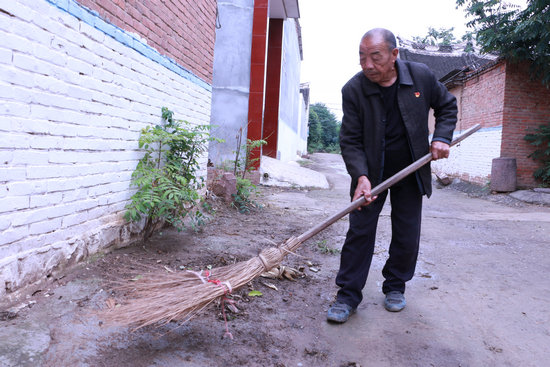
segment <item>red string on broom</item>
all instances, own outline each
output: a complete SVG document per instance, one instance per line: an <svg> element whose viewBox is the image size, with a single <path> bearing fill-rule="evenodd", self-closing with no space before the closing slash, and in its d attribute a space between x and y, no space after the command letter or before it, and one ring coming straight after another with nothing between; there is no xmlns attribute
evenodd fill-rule
<svg viewBox="0 0 550 367"><path fill-rule="evenodd" d="M223 282L218 279L210 279L211 274L208 270L204 272L207 282L212 283L219 286L224 288L224 294L221 298L221 302L220 303L224 320L226 332L225 331L224 337L228 335L231 340L233 337L228 327L228 323L225 310L225 302L232 304L235 302L227 297L227 294L231 294L232 290L229 282Z"/></svg>

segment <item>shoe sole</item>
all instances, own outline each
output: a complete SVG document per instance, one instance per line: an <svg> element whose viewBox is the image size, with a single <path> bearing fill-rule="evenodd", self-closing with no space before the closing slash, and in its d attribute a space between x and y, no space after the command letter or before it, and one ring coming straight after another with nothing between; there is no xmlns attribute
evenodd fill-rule
<svg viewBox="0 0 550 367"><path fill-rule="evenodd" d="M388 307L384 306L387 311L392 312L398 312L402 311L405 307L406 306L401 307L397 307L391 308L393 307Z"/></svg>
<svg viewBox="0 0 550 367"><path fill-rule="evenodd" d="M347 317L340 319L335 317L327 316L327 320L328 322L342 324L348 321L351 316L355 313L355 310L351 310L347 316Z"/></svg>
<svg viewBox="0 0 550 367"><path fill-rule="evenodd" d="M331 323L335 323L342 324L348 321L349 319L349 315L347 318L343 319L339 319L328 317L327 316L327 321Z"/></svg>

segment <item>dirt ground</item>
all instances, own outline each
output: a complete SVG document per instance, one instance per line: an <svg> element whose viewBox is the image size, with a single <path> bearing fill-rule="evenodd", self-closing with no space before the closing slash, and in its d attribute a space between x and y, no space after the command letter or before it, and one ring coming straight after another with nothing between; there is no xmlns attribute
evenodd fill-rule
<svg viewBox="0 0 550 367"><path fill-rule="evenodd" d="M106 279L125 275L127 265L136 262L174 270L214 267L255 257L261 249L281 243L290 236L299 235L348 204L349 181L339 155L315 154L304 162L307 167L325 173L332 188L328 190L315 190L261 187L257 201L265 206L243 215L217 200L211 201L216 213L211 222L199 233L164 230L156 234L151 241L100 255L53 280L27 298L26 306L13 315L0 313L0 366L338 366L542 366L550 359L550 328L548 306L550 302L550 208L523 203L505 195L493 195L479 188L461 183L435 188L433 197L424 201L421 247L415 278L407 284L407 306L401 313L388 313L382 307L381 274L390 238L390 207L387 203L380 220L375 255L364 293L364 300L347 324L337 325L326 323L326 311L336 292L334 279L339 263L339 253L347 227L347 218L342 219L304 244L295 255L289 255L282 265L298 269L297 280L259 278L233 294L236 308L227 309L228 323L233 339L224 337L225 325L219 306L214 305L184 325L171 324L157 328L145 328L132 333L127 329L105 325L95 311L107 308L107 300L113 296ZM251 290L261 291L261 296L248 296Z"/></svg>

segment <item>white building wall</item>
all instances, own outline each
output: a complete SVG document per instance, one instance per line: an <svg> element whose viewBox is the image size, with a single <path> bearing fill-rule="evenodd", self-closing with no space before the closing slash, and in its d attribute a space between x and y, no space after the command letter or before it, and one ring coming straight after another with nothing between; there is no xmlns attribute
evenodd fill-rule
<svg viewBox="0 0 550 367"><path fill-rule="evenodd" d="M248 117L251 61L252 29L254 6L254 0L218 0L219 21L222 26L216 30L216 38L214 54L214 67L212 93L212 103L211 124L215 126L212 132L213 136L224 140L224 142L210 142L209 158L216 166L235 159L237 147L237 135L242 127L242 144L246 144Z"/></svg>
<svg viewBox="0 0 550 367"><path fill-rule="evenodd" d="M303 124L301 116L302 101L303 99L300 90L300 70L301 60L298 36L296 28L296 20L292 19L285 19L283 26L283 48L280 92L279 113L278 140L278 158L282 161L296 160L301 154L306 152L307 148L307 139L302 138Z"/></svg>
<svg viewBox="0 0 550 367"><path fill-rule="evenodd" d="M210 123L211 86L147 46L139 39L103 21L71 0L0 0L0 131L0 299L23 285L43 279L58 268L108 247L127 243L139 228L125 224L122 213L131 195L129 190L130 176L142 154L137 150L141 128L160 122L161 107L165 106L174 111L176 118L202 124ZM206 156L201 164L206 170Z"/></svg>
<svg viewBox="0 0 550 367"><path fill-rule="evenodd" d="M484 128L475 133L456 146L452 147L450 155L448 159L439 160L431 163L433 173L440 175L446 175L463 179L475 183L483 185L488 184L491 175L492 161L495 158L500 157L500 152L502 133L502 127ZM455 136L461 133L461 131L455 131Z"/></svg>

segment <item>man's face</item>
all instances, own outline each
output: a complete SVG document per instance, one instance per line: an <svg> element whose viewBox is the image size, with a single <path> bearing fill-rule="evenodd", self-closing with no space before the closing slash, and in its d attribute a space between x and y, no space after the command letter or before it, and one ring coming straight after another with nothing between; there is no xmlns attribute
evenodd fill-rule
<svg viewBox="0 0 550 367"><path fill-rule="evenodd" d="M398 49L394 49L390 51L386 43L380 35L374 35L361 40L359 53L360 57L360 64L364 74L370 81L385 86L391 85L393 82L393 77L396 76L396 72L394 68L394 63L398 54Z"/></svg>

